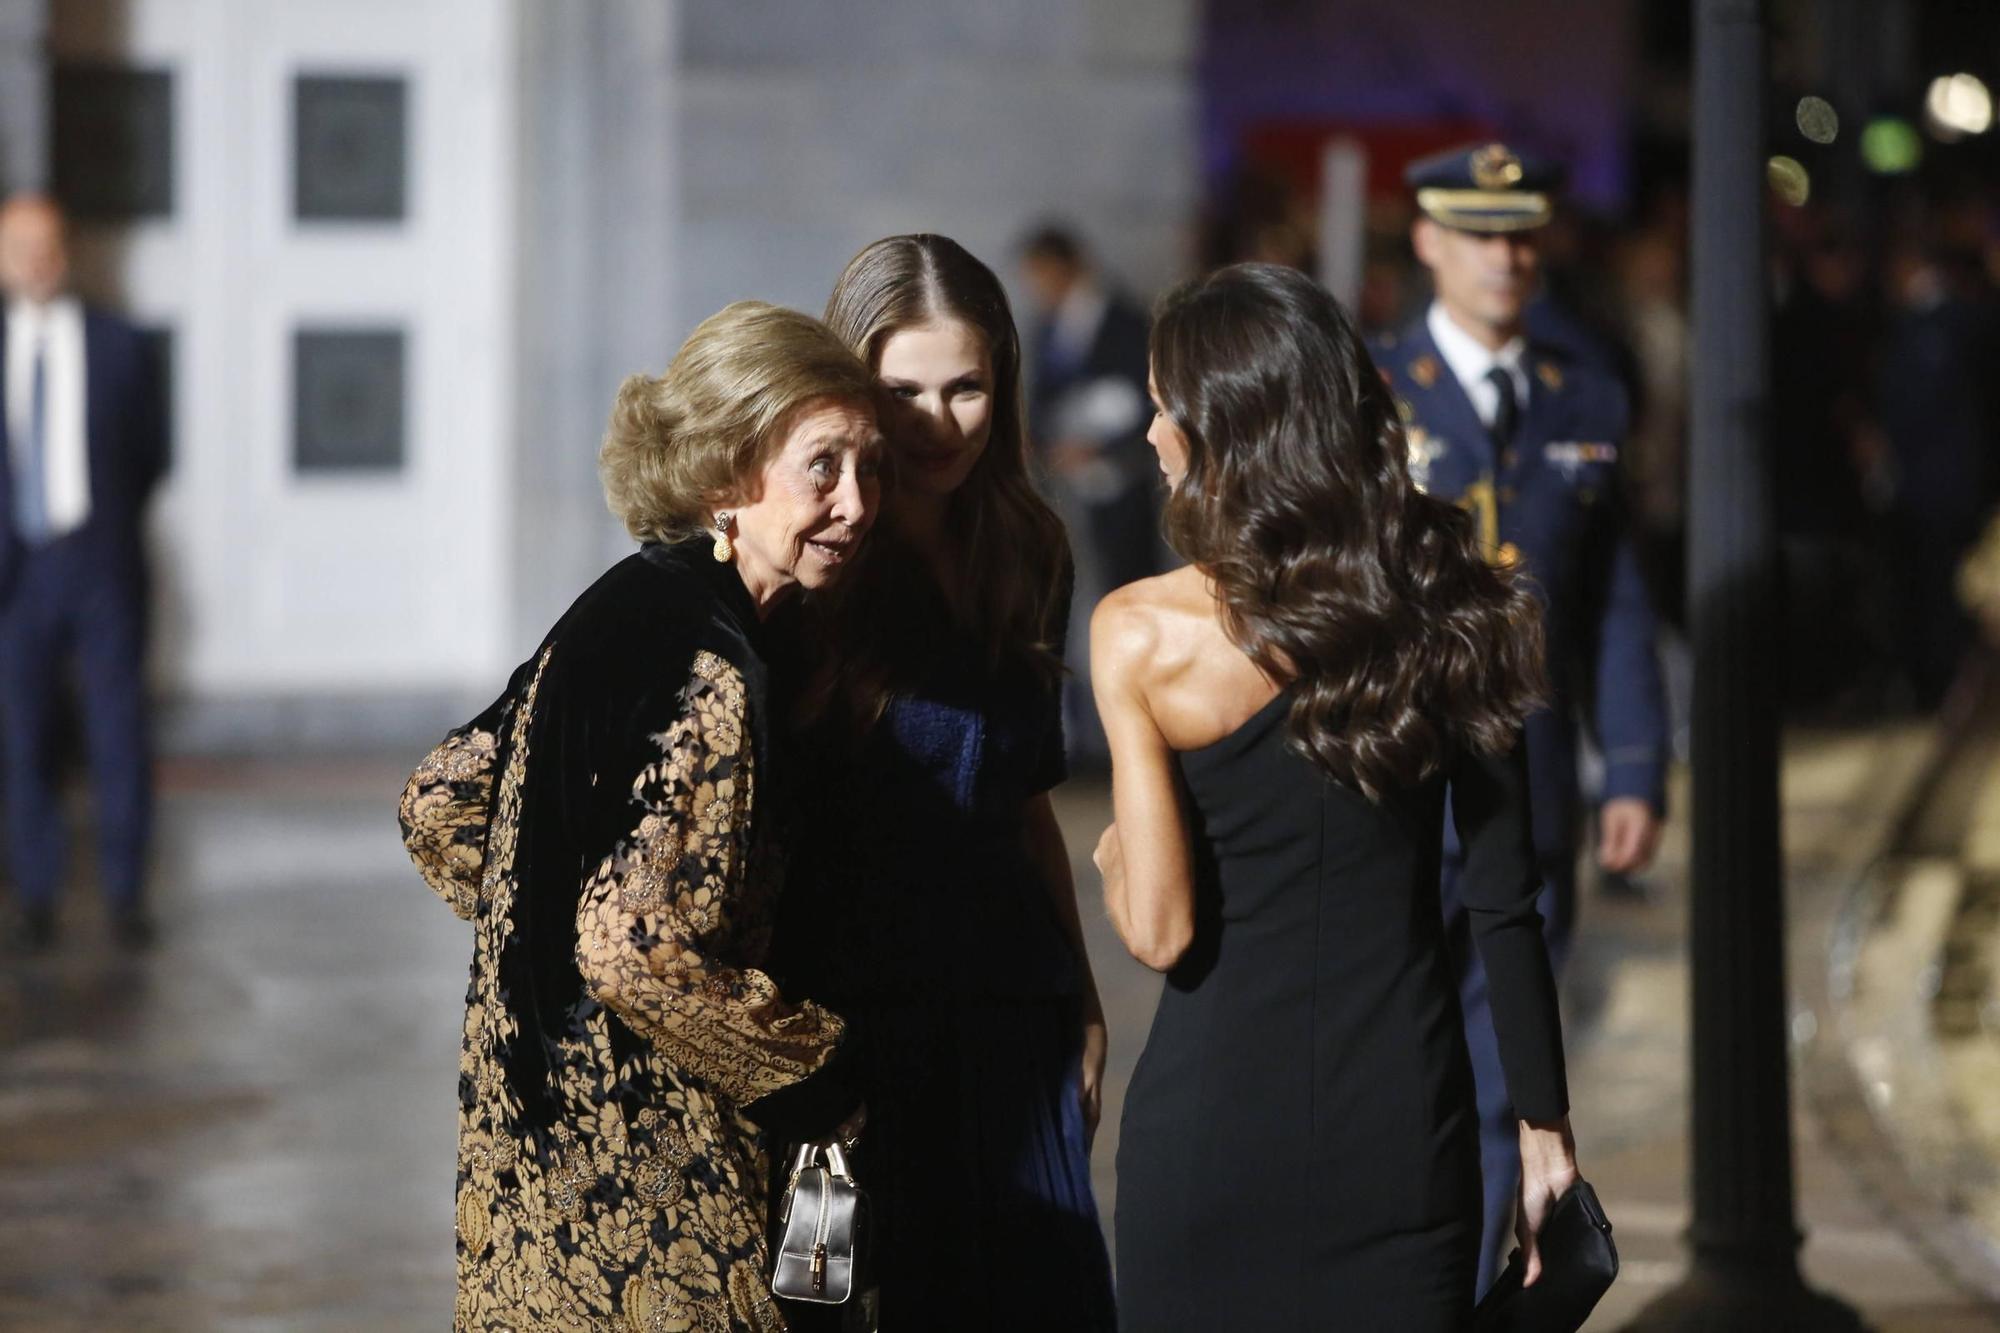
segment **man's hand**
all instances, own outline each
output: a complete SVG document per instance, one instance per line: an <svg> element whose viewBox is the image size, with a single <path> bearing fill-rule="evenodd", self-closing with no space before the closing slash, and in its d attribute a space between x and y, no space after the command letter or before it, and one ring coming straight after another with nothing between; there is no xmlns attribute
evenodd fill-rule
<svg viewBox="0 0 2000 1333"><path fill-rule="evenodd" d="M1601 808L1598 862L1603 870L1617 875L1640 872L1649 865L1657 851L1662 825L1649 802L1637 797L1619 797L1606 801Z"/></svg>

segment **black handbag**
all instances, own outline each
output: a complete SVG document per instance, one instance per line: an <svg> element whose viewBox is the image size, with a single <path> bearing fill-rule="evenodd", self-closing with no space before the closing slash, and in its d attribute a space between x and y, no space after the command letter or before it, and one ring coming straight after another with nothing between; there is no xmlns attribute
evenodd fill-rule
<svg viewBox="0 0 2000 1333"><path fill-rule="evenodd" d="M1580 1178L1556 1201L1536 1240L1543 1268L1533 1287L1522 1286L1526 1263L1519 1249L1514 1251L1505 1270L1473 1312L1473 1333L1576 1333L1617 1276L1619 1263L1611 1226L1592 1187Z"/></svg>
<svg viewBox="0 0 2000 1333"><path fill-rule="evenodd" d="M866 1194L858 1186L839 1142L806 1142L795 1149L778 1213L778 1242L774 1248L771 1288L776 1296L819 1304L844 1304L866 1283L865 1262L870 1218Z"/></svg>

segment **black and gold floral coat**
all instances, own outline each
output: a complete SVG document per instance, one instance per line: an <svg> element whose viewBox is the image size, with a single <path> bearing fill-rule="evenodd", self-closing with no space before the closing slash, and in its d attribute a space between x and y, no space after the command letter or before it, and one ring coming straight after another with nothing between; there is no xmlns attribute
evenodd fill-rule
<svg viewBox="0 0 2000 1333"><path fill-rule="evenodd" d="M738 575L698 541L645 549L611 569L573 605L496 703L433 750L411 778L400 809L406 845L426 880L476 931L460 1066L457 1330L771 1330L785 1327L766 1286L767 1137L823 1133L851 1108L838 1018L813 1004L787 1002L762 970L779 875L767 717L767 676L756 613Z"/></svg>

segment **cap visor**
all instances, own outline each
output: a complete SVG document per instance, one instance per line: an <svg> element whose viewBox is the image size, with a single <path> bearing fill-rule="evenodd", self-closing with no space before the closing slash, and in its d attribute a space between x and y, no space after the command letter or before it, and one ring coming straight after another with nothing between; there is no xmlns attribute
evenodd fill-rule
<svg viewBox="0 0 2000 1333"><path fill-rule="evenodd" d="M1419 210L1438 223L1457 229L1478 232L1511 232L1538 228L1548 223L1553 215L1549 196L1540 192L1467 190L1428 188L1417 191L1416 200Z"/></svg>

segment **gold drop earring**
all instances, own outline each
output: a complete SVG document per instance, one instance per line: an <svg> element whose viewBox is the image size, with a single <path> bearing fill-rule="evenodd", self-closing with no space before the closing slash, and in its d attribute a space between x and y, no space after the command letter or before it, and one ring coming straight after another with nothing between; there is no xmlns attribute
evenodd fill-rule
<svg viewBox="0 0 2000 1333"><path fill-rule="evenodd" d="M713 549L713 557L717 562L728 563L733 559L734 548L728 529L732 516L728 511L721 511L714 515L715 535Z"/></svg>

